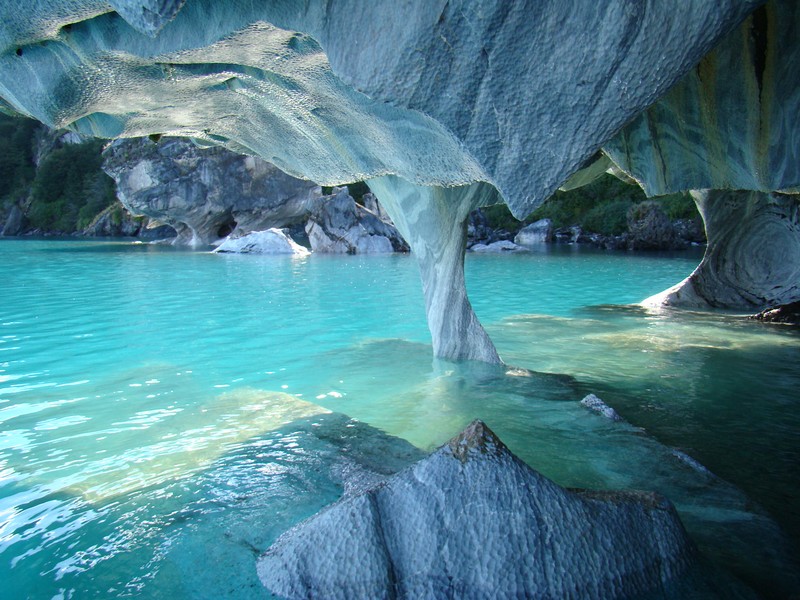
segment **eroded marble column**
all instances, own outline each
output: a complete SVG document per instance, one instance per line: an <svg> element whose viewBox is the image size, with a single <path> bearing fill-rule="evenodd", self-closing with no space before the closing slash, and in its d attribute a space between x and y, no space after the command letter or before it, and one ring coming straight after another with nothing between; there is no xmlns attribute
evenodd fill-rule
<svg viewBox="0 0 800 600"><path fill-rule="evenodd" d="M395 176L385 176L368 181L370 189L375 193L401 233L409 244L419 263L426 305L427 318L435 356L453 360L475 360L493 363L501 362L493 343L483 328L473 310L466 293L464 270L468 214L475 208L498 201L497 192L490 184L482 183L447 188L416 185Z"/></svg>
<svg viewBox="0 0 800 600"><path fill-rule="evenodd" d="M708 244L703 260L691 275L679 284L644 301L645 306L713 307L735 309L758 310L800 300L800 195L730 190L702 190L691 192L705 223Z"/></svg>

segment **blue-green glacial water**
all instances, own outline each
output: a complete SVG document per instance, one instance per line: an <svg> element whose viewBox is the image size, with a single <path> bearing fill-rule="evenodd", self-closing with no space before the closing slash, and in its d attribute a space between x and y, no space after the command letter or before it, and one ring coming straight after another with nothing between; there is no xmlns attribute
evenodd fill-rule
<svg viewBox="0 0 800 600"><path fill-rule="evenodd" d="M255 573L255 559L284 530L338 498L347 482L365 470L391 473L453 436L473 418L483 418L522 459L562 485L614 489L655 489L671 498L704 555L768 597L785 597L797 591L798 573L792 558L800 533L800 332L746 321L729 314L655 313L628 306L684 278L698 262L699 255L648 256L559 249L515 256L467 256L467 278L474 307L510 368L432 361L419 278L413 257L265 257L216 255L120 242L6 240L0 248L0 598L264 598ZM601 397L628 421L617 424L585 409L578 401L590 391Z"/></svg>

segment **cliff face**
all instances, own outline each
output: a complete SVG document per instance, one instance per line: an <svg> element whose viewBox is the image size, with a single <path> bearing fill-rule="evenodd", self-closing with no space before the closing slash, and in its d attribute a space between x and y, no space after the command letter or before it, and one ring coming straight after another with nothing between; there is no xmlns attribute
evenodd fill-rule
<svg viewBox="0 0 800 600"><path fill-rule="evenodd" d="M201 148L186 139L166 138L156 143L146 138L133 140L120 140L110 145L104 153L104 170L116 180L118 198L133 215L144 215L170 225L178 232L176 244L207 245L230 234L236 235L277 227L284 227L305 222L315 201L321 197L321 188L316 183L291 177L262 159L240 155L219 147Z"/></svg>

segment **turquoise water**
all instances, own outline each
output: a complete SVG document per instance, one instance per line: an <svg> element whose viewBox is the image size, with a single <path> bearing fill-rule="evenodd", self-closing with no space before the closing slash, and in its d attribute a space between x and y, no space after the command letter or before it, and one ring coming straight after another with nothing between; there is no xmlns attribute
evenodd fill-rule
<svg viewBox="0 0 800 600"><path fill-rule="evenodd" d="M5 240L0 245L0 574L1 598L263 598L254 560L282 531L339 497L346 482L363 470L391 473L448 439L474 418L483 418L521 458L562 485L599 488L655 489L670 497L704 555L767 596L784 597L796 590L799 575L792 557L800 532L798 508L800 337L796 331L749 322L728 314L656 313L625 306L670 286L691 272L700 255L646 256L560 249L520 256L468 256L467 277L473 304L510 368L433 361L414 257L263 257L215 255L119 242ZM577 401L594 391L629 421L615 424L584 409Z"/></svg>

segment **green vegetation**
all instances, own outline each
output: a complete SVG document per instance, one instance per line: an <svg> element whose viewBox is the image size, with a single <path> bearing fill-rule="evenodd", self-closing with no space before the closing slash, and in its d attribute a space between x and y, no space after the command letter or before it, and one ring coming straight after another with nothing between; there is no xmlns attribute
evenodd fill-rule
<svg viewBox="0 0 800 600"><path fill-rule="evenodd" d="M30 228L68 233L83 229L102 211L116 199L113 180L101 170L103 140L91 140L77 144L67 144L51 151L42 161L37 170L34 164L34 149L37 138L41 138L45 130L32 120L0 116L0 204L6 210L16 203L24 208Z"/></svg>
<svg viewBox="0 0 800 600"><path fill-rule="evenodd" d="M606 174L584 187L564 192L558 191L522 222L513 217L505 204L487 207L482 210L490 227L503 229L514 233L525 225L544 218L550 218L556 228L578 225L585 231L607 235L618 235L627 231L627 214L630 207L648 199L638 186L629 184L611 175ZM670 219L693 218L699 216L696 207L689 194L676 194L656 198Z"/></svg>
<svg viewBox="0 0 800 600"><path fill-rule="evenodd" d="M95 216L115 200L113 180L101 171L102 158L101 153L103 144L102 140L91 140L80 144L66 145L53 151L42 161L31 189L31 205L28 215L31 225L36 228L71 233L88 225Z"/></svg>
<svg viewBox="0 0 800 600"><path fill-rule="evenodd" d="M34 121L27 119L16 119L0 114L0 197L4 204L22 200L26 197L35 173L32 151L34 134L37 125Z"/></svg>

